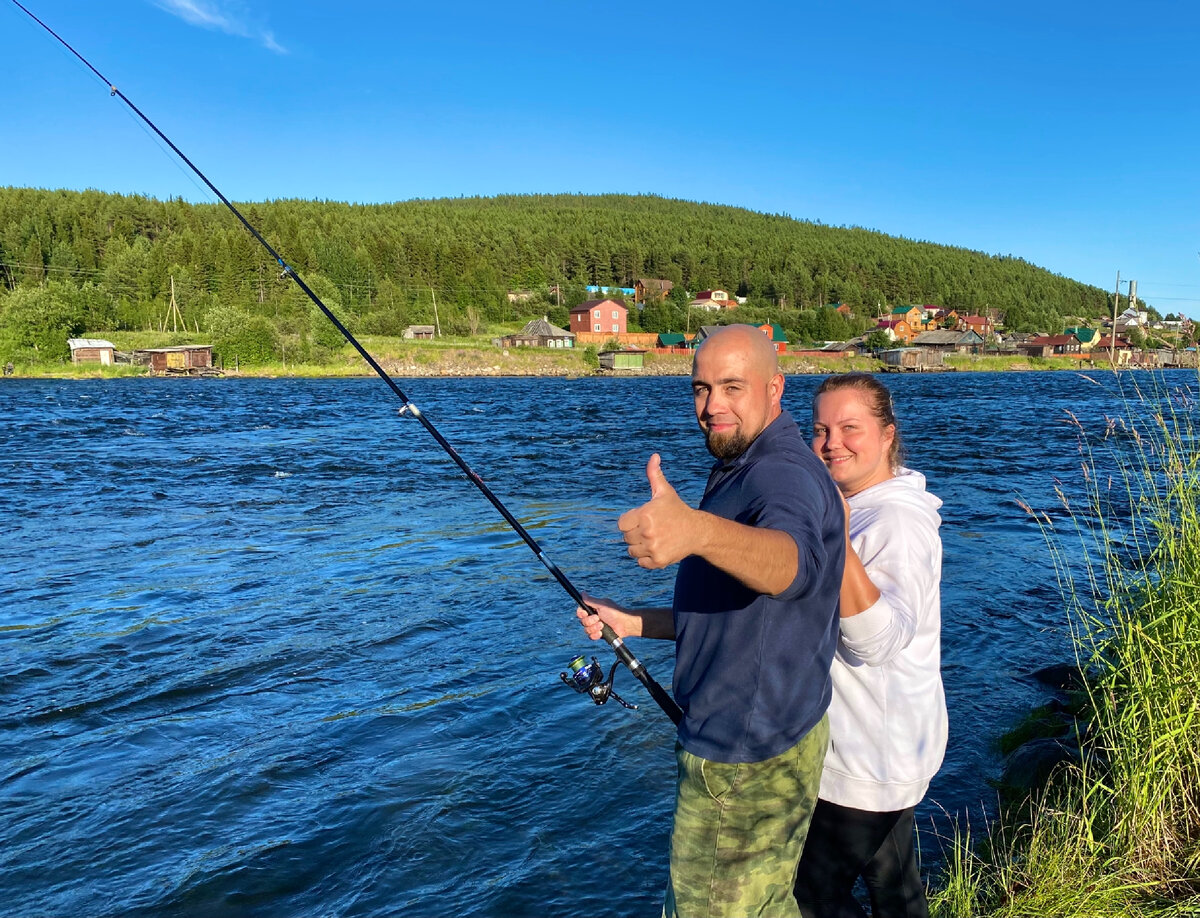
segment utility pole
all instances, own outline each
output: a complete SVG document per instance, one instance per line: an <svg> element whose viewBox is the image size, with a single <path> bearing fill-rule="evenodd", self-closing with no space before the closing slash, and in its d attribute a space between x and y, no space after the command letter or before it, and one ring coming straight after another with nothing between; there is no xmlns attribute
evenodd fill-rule
<svg viewBox="0 0 1200 918"><path fill-rule="evenodd" d="M433 303L433 308L435 319L435 332L438 337L441 336L436 303L436 294L434 289L431 285L431 295Z"/></svg>
<svg viewBox="0 0 1200 918"><path fill-rule="evenodd" d="M160 331L165 331L167 322L171 322L173 331L177 333L180 322L183 322L185 333L187 329L186 322L183 318L175 297L175 288L173 274L170 277L170 301L167 309L167 313L160 325Z"/></svg>

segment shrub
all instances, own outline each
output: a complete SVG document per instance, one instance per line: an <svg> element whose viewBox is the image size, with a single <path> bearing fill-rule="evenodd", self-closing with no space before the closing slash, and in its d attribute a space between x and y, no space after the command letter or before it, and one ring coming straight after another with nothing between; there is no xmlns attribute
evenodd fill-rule
<svg viewBox="0 0 1200 918"><path fill-rule="evenodd" d="M43 287L20 287L0 300L0 359L27 362L45 362L64 361L71 357L67 339L81 336L85 329L84 315L77 305L57 293L53 286Z"/></svg>
<svg viewBox="0 0 1200 918"><path fill-rule="evenodd" d="M279 357L278 335L273 325L265 317L252 315L233 307L217 307L210 310L206 316L210 331L213 336L214 350L225 366L236 364L258 365L269 363Z"/></svg>

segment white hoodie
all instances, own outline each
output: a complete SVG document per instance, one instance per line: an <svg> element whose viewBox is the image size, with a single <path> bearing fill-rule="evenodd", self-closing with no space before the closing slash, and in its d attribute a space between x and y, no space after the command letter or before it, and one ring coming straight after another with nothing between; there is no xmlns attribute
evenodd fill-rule
<svg viewBox="0 0 1200 918"><path fill-rule="evenodd" d="M896 476L850 497L850 541L882 596L859 615L841 619L841 635L832 668L833 696L829 710L831 741L821 780L820 797L835 804L875 812L889 812L913 806L921 800L942 762L947 740L947 715L940 673L940 587L942 548L939 533L941 500L925 490L925 477L917 472L902 468Z"/></svg>

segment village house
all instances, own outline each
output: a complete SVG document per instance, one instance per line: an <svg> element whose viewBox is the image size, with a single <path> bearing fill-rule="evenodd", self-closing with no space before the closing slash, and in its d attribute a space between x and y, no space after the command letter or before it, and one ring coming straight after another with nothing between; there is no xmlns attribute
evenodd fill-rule
<svg viewBox="0 0 1200 918"><path fill-rule="evenodd" d="M1078 354L1082 351L1079 340L1074 334L1064 334L1051 336L1036 336L1017 346L1018 352L1030 357L1045 357Z"/></svg>
<svg viewBox="0 0 1200 918"><path fill-rule="evenodd" d="M762 332L773 344L777 354L786 353L787 339L782 327L774 323L765 323L761 325L751 326ZM704 339L725 326L715 325L705 325L700 328L691 342L691 347L698 347Z"/></svg>
<svg viewBox="0 0 1200 918"><path fill-rule="evenodd" d="M1093 356L1105 357L1111 354L1115 357L1115 363L1119 366L1131 364L1134 348L1129 340L1118 336L1114 340L1113 336L1109 335L1100 338L1093 349Z"/></svg>
<svg viewBox="0 0 1200 918"><path fill-rule="evenodd" d="M959 316L956 309L934 306L926 306L926 330L943 329L954 329L957 325Z"/></svg>
<svg viewBox="0 0 1200 918"><path fill-rule="evenodd" d="M783 354L787 353L787 346L788 340L781 326L775 323L766 323L756 327L761 331L771 340L777 354Z"/></svg>
<svg viewBox="0 0 1200 918"><path fill-rule="evenodd" d="M435 336L435 326L431 325L409 325L405 330L403 334L403 339L414 340L432 340Z"/></svg>
<svg viewBox="0 0 1200 918"><path fill-rule="evenodd" d="M1130 306L1117 317L1115 329L1118 336L1134 328L1144 328L1148 323L1148 312L1137 310L1136 306ZM1111 321L1105 321L1106 326L1112 326Z"/></svg>
<svg viewBox="0 0 1200 918"><path fill-rule="evenodd" d="M112 365L115 361L115 348L112 343L102 339L80 339L72 338L67 341L71 356L71 362L75 364L91 362L97 362L105 366Z"/></svg>
<svg viewBox="0 0 1200 918"><path fill-rule="evenodd" d="M723 326L715 325L704 325L699 328L691 342L693 348L698 347L705 339Z"/></svg>
<svg viewBox="0 0 1200 918"><path fill-rule="evenodd" d="M546 316L526 323L520 332L499 339L499 345L507 347L573 348L575 335L571 332L558 327L549 322Z"/></svg>
<svg viewBox="0 0 1200 918"><path fill-rule="evenodd" d="M963 331L948 329L936 329L923 332L915 336L911 342L913 346L926 348L944 353L953 352L964 354L977 353L984 340L974 331L970 329Z"/></svg>
<svg viewBox="0 0 1200 918"><path fill-rule="evenodd" d="M904 321L913 334L926 329L927 315L925 308L921 306L911 305L894 307L889 313L887 318L894 321Z"/></svg>
<svg viewBox="0 0 1200 918"><path fill-rule="evenodd" d="M704 309L708 311L717 311L724 309L736 308L738 304L736 299L730 297L726 290L706 290L700 292L689 304L689 306Z"/></svg>
<svg viewBox="0 0 1200 918"><path fill-rule="evenodd" d="M655 302L663 300L669 295L674 286L674 282L664 279L650 278L652 279L639 279L635 281L634 292L635 303L643 305L648 302Z"/></svg>
<svg viewBox="0 0 1200 918"><path fill-rule="evenodd" d="M868 349L865 343L865 336L861 336L845 341L828 343L821 348L821 352L839 356L856 356L867 351Z"/></svg>
<svg viewBox="0 0 1200 918"><path fill-rule="evenodd" d="M876 327L888 333L890 339L907 345L911 343L914 333L907 319L889 316L878 320Z"/></svg>
<svg viewBox="0 0 1200 918"><path fill-rule="evenodd" d="M570 331L576 333L624 334L627 330L628 308L623 304L611 299L588 300L570 311Z"/></svg>
<svg viewBox="0 0 1200 918"><path fill-rule="evenodd" d="M969 329L975 331L984 342L994 331L994 327L991 319L987 316L973 315L966 315L957 318L956 327L964 331Z"/></svg>
<svg viewBox="0 0 1200 918"><path fill-rule="evenodd" d="M687 349L689 345L686 335L679 333L659 333L655 342L655 346L659 348L676 349Z"/></svg>
<svg viewBox="0 0 1200 918"><path fill-rule="evenodd" d="M1081 352L1090 352L1096 345L1100 339L1100 334L1098 330L1086 327L1071 327L1064 330L1064 334L1073 335L1079 340Z"/></svg>

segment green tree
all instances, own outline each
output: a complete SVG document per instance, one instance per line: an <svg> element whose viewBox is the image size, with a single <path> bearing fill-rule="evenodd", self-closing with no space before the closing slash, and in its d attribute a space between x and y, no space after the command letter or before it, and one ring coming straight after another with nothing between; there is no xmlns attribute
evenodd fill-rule
<svg viewBox="0 0 1200 918"><path fill-rule="evenodd" d="M569 311L566 306L552 305L547 308L546 313L548 321L557 326L564 329L568 328L570 321L570 316Z"/></svg>
<svg viewBox="0 0 1200 918"><path fill-rule="evenodd" d="M731 208L639 195L512 195L359 206L329 201L289 200L247 204L243 211L303 276L326 275L339 293L329 305L351 328L390 333L414 322L432 322L431 285L450 324L470 326L465 310L476 309L484 321L516 321L504 294L512 285L535 290L552 279L561 284L567 309L589 298L583 283L628 284L635 277L666 277L677 283L669 299L676 313L641 318L643 324L687 329L687 290L732 285L761 305L772 304L796 316L784 325L807 324L812 337L837 337L834 320L798 312L823 308L837 298L864 315L850 330L867 328L876 304L935 303L977 313L990 306L1008 314L1007 329L1053 331L1067 315L1085 321L1112 314L1107 292L1039 269L1022 259L906 240L859 228L840 228ZM79 286L83 277L101 281L111 307L101 319L115 328L156 328L167 304L170 274L186 292L181 306L190 320L216 304L268 318L281 334L304 337L309 312L254 241L220 205L192 205L178 199L162 202L135 195L0 188L0 287L31 287L54 280Z"/></svg>
<svg viewBox="0 0 1200 918"><path fill-rule="evenodd" d="M207 315L208 329L213 337L214 350L225 366L230 367L236 364L259 365L271 362L279 355L278 332L266 318L233 307L221 306L209 311Z"/></svg>
<svg viewBox="0 0 1200 918"><path fill-rule="evenodd" d="M883 329L877 328L868 333L864 340L864 345L872 351L885 349L893 346L893 341Z"/></svg>
<svg viewBox="0 0 1200 918"><path fill-rule="evenodd" d="M44 287L20 288L0 299L0 357L6 360L25 362L44 362L66 360L71 356L67 339L81 336L85 329L85 317L77 304L62 296L56 284Z"/></svg>

